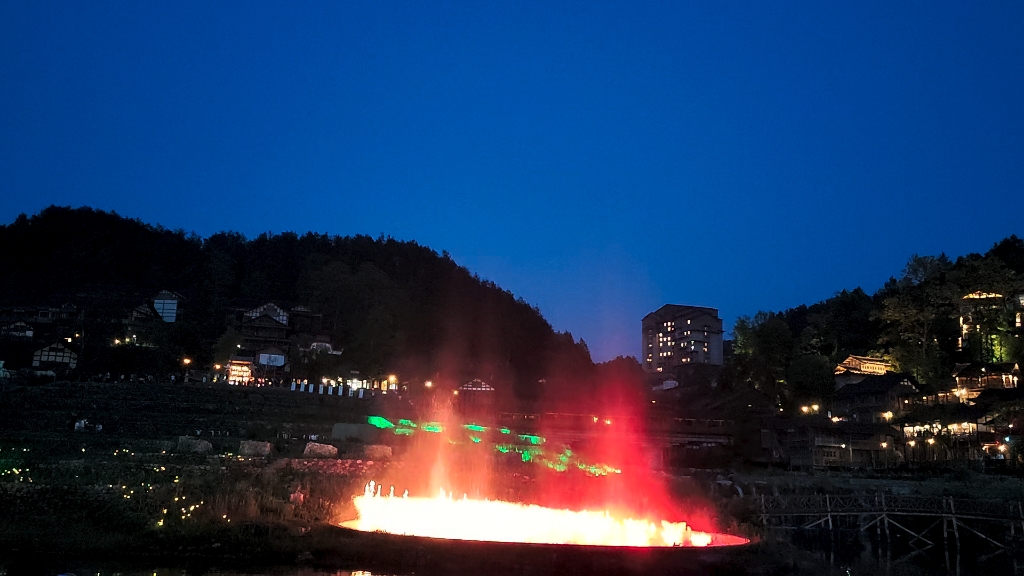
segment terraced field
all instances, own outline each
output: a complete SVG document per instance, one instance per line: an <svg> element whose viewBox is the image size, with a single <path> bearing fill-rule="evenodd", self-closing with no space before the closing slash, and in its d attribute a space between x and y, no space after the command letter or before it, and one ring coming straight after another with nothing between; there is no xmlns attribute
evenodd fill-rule
<svg viewBox="0 0 1024 576"><path fill-rule="evenodd" d="M31 386L4 384L0 390L0 446L12 444L46 449L48 454L62 457L84 445L107 445L153 441L171 441L182 435L200 436L216 444L236 443L240 439L275 440L329 435L334 422L363 421L367 414L407 410L395 396L363 399L305 394L281 388L245 388L216 384L171 385L167 384L79 383L70 382ZM88 420L88 430L75 432L75 422ZM95 424L103 427L101 432L94 431Z"/></svg>

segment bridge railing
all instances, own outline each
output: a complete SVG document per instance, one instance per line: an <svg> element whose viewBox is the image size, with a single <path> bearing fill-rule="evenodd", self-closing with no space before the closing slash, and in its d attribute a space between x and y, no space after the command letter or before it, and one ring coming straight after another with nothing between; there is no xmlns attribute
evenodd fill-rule
<svg viewBox="0 0 1024 576"><path fill-rule="evenodd" d="M1024 520L1024 510L1020 502L1003 500L963 499L944 497L877 495L862 494L858 495L806 495L762 496L760 500L761 514L766 517L778 516L825 515L882 514L939 516L951 515L1008 520Z"/></svg>

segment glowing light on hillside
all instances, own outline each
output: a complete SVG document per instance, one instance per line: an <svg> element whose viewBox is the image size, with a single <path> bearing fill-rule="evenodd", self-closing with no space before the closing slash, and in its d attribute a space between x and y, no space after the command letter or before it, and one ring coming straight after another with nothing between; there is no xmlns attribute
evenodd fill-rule
<svg viewBox="0 0 1024 576"><path fill-rule="evenodd" d="M606 511L573 511L499 501L454 498L443 491L433 498L395 496L393 486L387 495L381 495L382 487L371 481L354 501L359 518L340 524L345 527L363 531L378 531L394 534L458 540L610 546L651 547L681 546L700 547L745 544L748 540L727 534L693 531L686 523L614 517Z"/></svg>

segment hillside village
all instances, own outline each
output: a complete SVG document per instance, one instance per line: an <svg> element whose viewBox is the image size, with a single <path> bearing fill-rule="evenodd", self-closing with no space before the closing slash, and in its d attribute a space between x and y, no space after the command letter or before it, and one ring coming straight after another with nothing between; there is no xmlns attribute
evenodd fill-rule
<svg viewBox="0 0 1024 576"><path fill-rule="evenodd" d="M225 234L203 240L88 209L52 208L0 229L0 245L34 239L33 251L5 251L0 270L6 281L0 304L0 359L5 381L21 386L70 380L125 385L186 385L269 387L312 403L326 398L353 399L356 415L373 412L357 403L389 395L414 419L440 400L479 420L592 434L591 423L610 419L653 437L644 450L658 466L768 466L799 469L850 468L876 469L957 465L1015 468L1023 453L1017 446L1022 313L1024 309L1024 242L1014 236L996 244L989 253L958 258L914 256L904 271L872 296L856 288L810 306L740 318L729 340L715 308L666 305L642 319L639 361L627 358L594 365L583 341L553 331L537 310L426 248L385 239L267 236L251 241ZM125 239L114 244L152 261L147 266L114 267L111 257L92 236L100 225ZM494 326L490 318L505 318L506 324ZM87 257L67 259L72 249Z"/></svg>

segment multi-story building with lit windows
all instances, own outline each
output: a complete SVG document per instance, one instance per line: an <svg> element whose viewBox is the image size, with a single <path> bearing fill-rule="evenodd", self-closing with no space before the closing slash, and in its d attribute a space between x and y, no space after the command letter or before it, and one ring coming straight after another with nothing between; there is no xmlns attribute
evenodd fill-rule
<svg viewBox="0 0 1024 576"><path fill-rule="evenodd" d="M677 373L679 368L694 364L707 364L721 367L723 363L723 325L716 308L668 304L647 315L642 319L642 341L641 360L644 370L649 373Z"/></svg>

